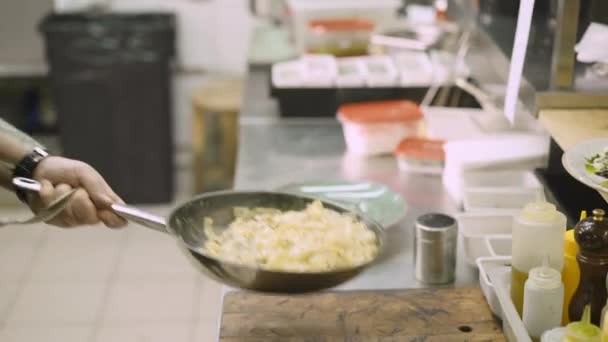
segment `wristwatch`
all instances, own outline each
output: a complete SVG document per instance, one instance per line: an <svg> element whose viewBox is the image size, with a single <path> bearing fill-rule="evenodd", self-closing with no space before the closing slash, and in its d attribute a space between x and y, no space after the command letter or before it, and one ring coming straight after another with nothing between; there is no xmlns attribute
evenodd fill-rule
<svg viewBox="0 0 608 342"><path fill-rule="evenodd" d="M48 152L40 147L35 147L32 151L26 155L23 159L16 164L13 173L13 177L33 178L34 172L37 167L42 160L49 156ZM15 188L15 192L18 198L23 202L27 202L27 191L19 188Z"/></svg>

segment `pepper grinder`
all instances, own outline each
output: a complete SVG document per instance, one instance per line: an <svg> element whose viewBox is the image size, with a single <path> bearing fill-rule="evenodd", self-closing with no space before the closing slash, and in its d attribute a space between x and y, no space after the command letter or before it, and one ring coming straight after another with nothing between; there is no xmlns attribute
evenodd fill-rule
<svg viewBox="0 0 608 342"><path fill-rule="evenodd" d="M579 222L575 228L575 239L579 246L579 251L577 258L580 270L580 279L578 287L573 296L569 306L569 317L571 321L579 320L583 312L584 307L589 303L591 307L591 322L596 325L600 325L601 312L607 298L606 285L606 277L608 273L608 221L605 217L605 211L600 209L595 209L592 216Z"/></svg>

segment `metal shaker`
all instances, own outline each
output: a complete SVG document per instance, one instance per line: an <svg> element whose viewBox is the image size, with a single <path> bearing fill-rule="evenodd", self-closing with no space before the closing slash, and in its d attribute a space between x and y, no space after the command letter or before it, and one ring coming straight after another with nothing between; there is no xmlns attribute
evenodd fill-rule
<svg viewBox="0 0 608 342"><path fill-rule="evenodd" d="M456 264L457 232L457 221L452 217L444 214L436 213L430 213L420 216L415 223L415 272L417 280L429 284L444 284L454 281Z"/></svg>

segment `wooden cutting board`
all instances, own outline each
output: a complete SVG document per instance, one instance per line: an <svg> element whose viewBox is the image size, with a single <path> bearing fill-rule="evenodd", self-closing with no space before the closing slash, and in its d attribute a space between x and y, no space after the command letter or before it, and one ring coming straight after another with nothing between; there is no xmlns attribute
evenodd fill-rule
<svg viewBox="0 0 608 342"><path fill-rule="evenodd" d="M418 289L391 291L368 291L334 292L297 296L273 296L244 292L229 292L224 298L220 337L220 342L271 342L275 341L302 342L390 342L413 341L440 342L471 341L505 341L502 332L490 311L480 289L476 288L447 289Z"/></svg>

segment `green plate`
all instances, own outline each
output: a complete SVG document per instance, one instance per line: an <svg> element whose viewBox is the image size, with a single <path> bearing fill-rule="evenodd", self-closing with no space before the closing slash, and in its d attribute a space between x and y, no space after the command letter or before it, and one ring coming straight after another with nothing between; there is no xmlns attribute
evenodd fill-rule
<svg viewBox="0 0 608 342"><path fill-rule="evenodd" d="M369 182L336 180L334 181L310 181L298 183L292 183L278 188L277 190L285 192L306 195L325 200L336 202L377 222L385 228L389 228L397 223L405 216L407 209L407 205L402 196L391 190L385 185Z"/></svg>

